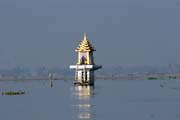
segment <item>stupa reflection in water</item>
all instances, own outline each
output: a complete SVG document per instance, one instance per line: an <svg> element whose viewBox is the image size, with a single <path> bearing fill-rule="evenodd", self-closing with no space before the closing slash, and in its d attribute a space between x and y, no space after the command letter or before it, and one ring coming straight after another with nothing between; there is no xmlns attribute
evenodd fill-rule
<svg viewBox="0 0 180 120"><path fill-rule="evenodd" d="M78 112L76 113L78 113L77 117L79 118L77 119L87 120L91 119L95 117L93 114L92 108L93 106L91 103L91 99L94 94L94 88L90 86L76 86L75 88L77 101L76 105Z"/></svg>

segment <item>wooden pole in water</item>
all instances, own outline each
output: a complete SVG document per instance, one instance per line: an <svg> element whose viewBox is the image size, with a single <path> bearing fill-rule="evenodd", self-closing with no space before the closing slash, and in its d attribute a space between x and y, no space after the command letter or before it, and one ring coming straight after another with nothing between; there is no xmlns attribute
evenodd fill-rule
<svg viewBox="0 0 180 120"><path fill-rule="evenodd" d="M53 86L53 74L51 73L49 73L49 77L50 85L51 89Z"/></svg>

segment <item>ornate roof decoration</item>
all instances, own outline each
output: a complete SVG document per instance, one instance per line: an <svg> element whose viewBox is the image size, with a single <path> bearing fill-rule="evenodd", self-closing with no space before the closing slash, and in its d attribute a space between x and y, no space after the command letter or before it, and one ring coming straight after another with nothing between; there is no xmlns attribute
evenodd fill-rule
<svg viewBox="0 0 180 120"><path fill-rule="evenodd" d="M76 51L95 51L94 47L92 46L88 39L86 34L84 34L84 37L82 41L79 45L79 47L77 47Z"/></svg>

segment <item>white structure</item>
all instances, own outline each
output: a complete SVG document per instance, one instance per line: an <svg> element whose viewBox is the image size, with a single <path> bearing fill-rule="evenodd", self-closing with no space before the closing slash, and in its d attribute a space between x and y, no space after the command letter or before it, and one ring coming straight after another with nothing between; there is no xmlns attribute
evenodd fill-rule
<svg viewBox="0 0 180 120"><path fill-rule="evenodd" d="M75 75L75 80L76 80L75 84L80 85L94 85L94 71L103 67L100 65L95 65L94 60L93 53L95 50L92 46L87 38L87 37L85 33L84 38L80 44L78 48L77 46L76 52L78 52L78 56L77 63L76 65L70 65L70 69L74 69L76 70Z"/></svg>

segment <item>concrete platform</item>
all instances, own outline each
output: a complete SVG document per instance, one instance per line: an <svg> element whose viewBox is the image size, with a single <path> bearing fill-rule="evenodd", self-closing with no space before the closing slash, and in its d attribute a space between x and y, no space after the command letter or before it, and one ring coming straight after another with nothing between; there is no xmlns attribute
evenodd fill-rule
<svg viewBox="0 0 180 120"><path fill-rule="evenodd" d="M92 70L96 70L102 68L102 66L100 65L70 65L69 69L70 68L71 69L75 69L82 70L80 69L84 70L82 69Z"/></svg>

